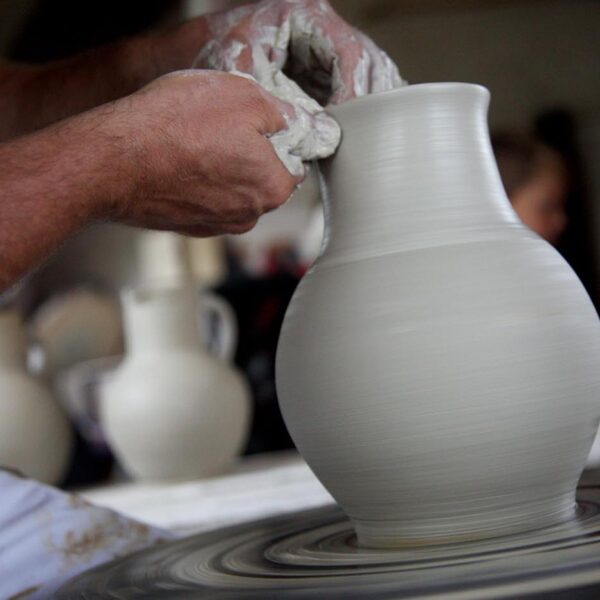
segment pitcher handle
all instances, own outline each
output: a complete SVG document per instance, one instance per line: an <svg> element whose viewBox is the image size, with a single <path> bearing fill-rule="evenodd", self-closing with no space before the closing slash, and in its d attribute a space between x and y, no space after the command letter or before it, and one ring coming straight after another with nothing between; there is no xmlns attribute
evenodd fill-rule
<svg viewBox="0 0 600 600"><path fill-rule="evenodd" d="M230 305L222 298L210 292L202 291L201 304L203 308L202 320L206 323L206 313L215 317L218 324L216 328L216 335L214 341L209 327L204 327L206 342L209 349L219 358L228 361L232 361L236 349L238 338L238 329L236 317Z"/></svg>

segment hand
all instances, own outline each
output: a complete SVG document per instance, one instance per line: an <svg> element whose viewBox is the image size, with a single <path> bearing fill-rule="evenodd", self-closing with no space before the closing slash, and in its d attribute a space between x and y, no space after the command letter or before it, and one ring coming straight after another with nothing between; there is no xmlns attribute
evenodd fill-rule
<svg viewBox="0 0 600 600"><path fill-rule="evenodd" d="M264 0L256 4L207 16L206 23L212 39L203 48L196 61L197 66L225 71L242 71L250 74L262 83L266 64L278 71L286 70L304 89L308 94L323 104L343 102L351 98L400 86L403 82L394 63L366 36L350 26L336 14L326 0Z"/></svg>
<svg viewBox="0 0 600 600"><path fill-rule="evenodd" d="M103 212L111 219L152 229L168 229L190 235L205 236L227 233L241 233L251 229L262 214L279 206L289 197L300 180L286 170L266 136L286 128L285 114L292 108L271 96L253 81L230 74L196 70L169 74L156 80L138 92L113 104L108 118L102 128L112 138L119 138L124 147L115 167L119 181L129 181L127 190L117 190Z"/></svg>

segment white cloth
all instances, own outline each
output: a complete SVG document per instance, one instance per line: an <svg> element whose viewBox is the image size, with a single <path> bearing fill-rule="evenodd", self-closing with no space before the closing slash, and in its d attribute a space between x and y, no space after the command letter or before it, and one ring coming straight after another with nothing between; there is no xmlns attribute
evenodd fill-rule
<svg viewBox="0 0 600 600"><path fill-rule="evenodd" d="M159 542L174 538L173 534L141 523L118 514L108 509L93 506L76 495L65 493L53 487L0 470L0 598L48 599L66 581L77 574L104 562Z"/></svg>
<svg viewBox="0 0 600 600"><path fill-rule="evenodd" d="M341 139L341 129L335 120L324 112L323 106L303 92L297 84L267 62L258 83L274 96L292 105L294 109L294 116L290 118L286 116L288 128L274 134L269 137L276 153L290 173L295 176L304 176L306 172L304 163L328 157L334 153ZM253 79L252 76L232 70L233 74Z"/></svg>

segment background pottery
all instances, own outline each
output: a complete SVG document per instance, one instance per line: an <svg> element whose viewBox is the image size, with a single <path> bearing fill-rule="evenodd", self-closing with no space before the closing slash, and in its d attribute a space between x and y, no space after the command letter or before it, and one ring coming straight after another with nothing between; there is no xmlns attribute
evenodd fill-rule
<svg viewBox="0 0 600 600"><path fill-rule="evenodd" d="M107 439L126 471L134 477L144 479L189 478L213 475L226 470L243 448L249 427L250 403L247 386L243 378L231 364L209 353L203 345L198 325L198 294L192 286L159 289L137 289L123 293L123 302L127 352L123 362L101 385L100 417ZM232 346L220 345L221 356L232 356ZM235 344L235 337L231 333L223 338Z"/></svg>
<svg viewBox="0 0 600 600"><path fill-rule="evenodd" d="M25 475L47 483L59 483L68 465L72 446L72 434L68 420L44 384L28 372L26 364L27 356L27 340L21 319L16 311L6 310L0 312L0 466L17 470Z"/></svg>

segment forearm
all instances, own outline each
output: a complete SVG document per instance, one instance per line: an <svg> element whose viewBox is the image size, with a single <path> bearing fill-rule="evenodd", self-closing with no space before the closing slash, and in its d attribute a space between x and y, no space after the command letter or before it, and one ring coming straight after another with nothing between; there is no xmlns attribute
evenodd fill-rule
<svg viewBox="0 0 600 600"><path fill-rule="evenodd" d="M0 65L0 141L33 131L62 119L131 93L157 77L171 71L189 67L198 50L208 38L208 30L204 18L198 18L170 30L142 35L88 52L69 59L40 66L9 64Z"/></svg>
<svg viewBox="0 0 600 600"><path fill-rule="evenodd" d="M0 260L0 292L8 288L29 270L37 266L71 235L94 220L103 218L109 214L112 200L129 192L126 188L128 178L122 174L128 162L121 149L127 147L103 126L112 105L107 105L34 133L0 145Z"/></svg>

